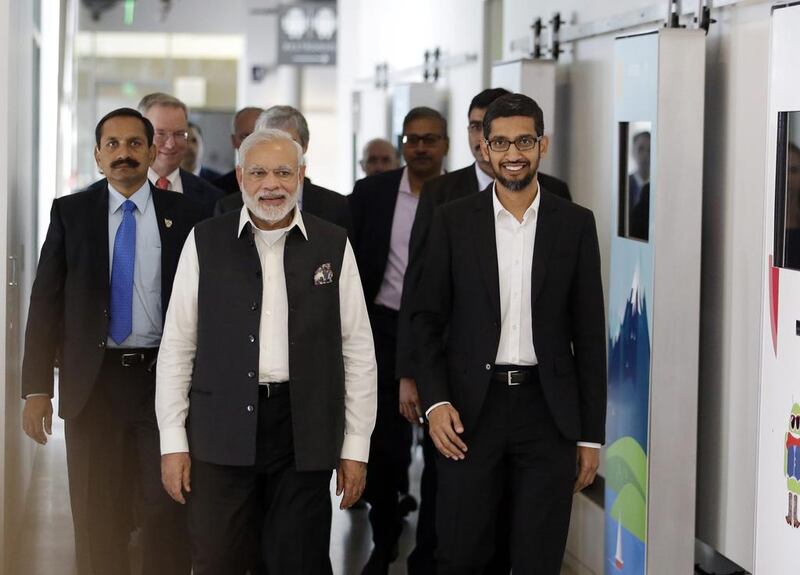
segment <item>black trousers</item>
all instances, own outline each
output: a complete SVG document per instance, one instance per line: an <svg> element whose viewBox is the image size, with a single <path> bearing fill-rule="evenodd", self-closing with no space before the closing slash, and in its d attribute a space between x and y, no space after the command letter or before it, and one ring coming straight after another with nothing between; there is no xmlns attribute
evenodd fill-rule
<svg viewBox="0 0 800 575"><path fill-rule="evenodd" d="M128 546L131 533L138 525L141 529L142 572L147 575L189 575L190 561L185 509L170 499L161 484L159 438L154 409L155 372L146 363L124 368L118 358L113 361L109 350L87 404L78 416L65 420L65 431L69 484L76 543L76 556L79 575L127 575L131 573Z"/></svg>
<svg viewBox="0 0 800 575"><path fill-rule="evenodd" d="M395 375L397 335L397 312L381 306L373 306L370 310L370 317L373 333L378 371L378 400L376 424L371 439L366 488L364 498L371 506L369 515L375 546L391 549L397 541L402 530L403 522L398 510L398 497L403 486L402 475L407 472L410 461L410 425L399 412L399 387Z"/></svg>
<svg viewBox="0 0 800 575"><path fill-rule="evenodd" d="M474 430L468 430L465 439L468 449L465 460L456 462L438 455L437 468L439 479L436 520L438 542L437 563L439 575L465 575L486 573L495 551L499 519L505 497L511 513L507 520L513 575L559 575L567 538L576 470L576 445L559 434L537 381L517 386L495 383L490 385L481 414Z"/></svg>
<svg viewBox="0 0 800 575"><path fill-rule="evenodd" d="M246 572L275 575L328 575L332 573L329 555L331 520L331 500L329 490L331 470L298 472L295 467L289 391L269 397L263 388L259 396L256 466L227 466L192 460L192 490L189 497L189 522L192 545L193 575L242 575Z"/></svg>

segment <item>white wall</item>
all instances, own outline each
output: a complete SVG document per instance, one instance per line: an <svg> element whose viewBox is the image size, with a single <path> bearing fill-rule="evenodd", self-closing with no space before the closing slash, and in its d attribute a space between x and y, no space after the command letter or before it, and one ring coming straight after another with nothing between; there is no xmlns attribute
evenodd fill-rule
<svg viewBox="0 0 800 575"><path fill-rule="evenodd" d="M713 11L717 21L707 38L703 232L702 279L697 535L745 568L752 569L758 385L761 255L767 92L769 2L751 1ZM338 87L340 188L351 186L351 93L364 85L357 80L372 77L376 63L387 61L393 70L420 64L424 50L438 45L449 53L483 52L483 0L377 2L366 0L340 0L339 83ZM597 217L606 286L608 275L612 174L613 110L613 34L565 45L557 75L557 124L561 130L554 150L556 172L568 180L576 202L591 208ZM510 41L526 36L536 16L548 20L557 10L566 21L581 24L664 4L653 0L615 0L607 3L581 0L503 0L503 60L525 55L511 50ZM480 63L446 73L440 84L450 90L451 167L457 167L471 161L464 131L468 100L483 87ZM571 550L584 556L586 564L596 568L602 538L596 533L574 533L570 538L585 548ZM584 506L578 506L573 526L598 526L597 518L582 517Z"/></svg>
<svg viewBox="0 0 800 575"><path fill-rule="evenodd" d="M438 85L449 92L448 120L450 140L449 165L451 169L463 167L472 161L467 140L467 113L470 100L483 88L483 0L407 0L400 2L361 0L339 0L338 89L338 107L339 191L352 190L352 92L371 85L375 64L387 62L391 72L421 65L425 51L440 47L445 55L478 54L478 61L455 68L443 69ZM403 77L404 82L423 81L422 74ZM380 133L381 127L375 126L375 134Z"/></svg>

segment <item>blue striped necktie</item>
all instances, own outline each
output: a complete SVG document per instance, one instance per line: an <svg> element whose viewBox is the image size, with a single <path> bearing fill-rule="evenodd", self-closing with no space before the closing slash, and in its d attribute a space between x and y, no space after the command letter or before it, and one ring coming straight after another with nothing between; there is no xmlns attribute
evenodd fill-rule
<svg viewBox="0 0 800 575"><path fill-rule="evenodd" d="M111 278L110 309L109 334L112 339L118 346L132 333L132 306L135 259L136 222L134 212L136 204L130 200L126 200L122 205L123 213L122 221L117 230L114 243Z"/></svg>

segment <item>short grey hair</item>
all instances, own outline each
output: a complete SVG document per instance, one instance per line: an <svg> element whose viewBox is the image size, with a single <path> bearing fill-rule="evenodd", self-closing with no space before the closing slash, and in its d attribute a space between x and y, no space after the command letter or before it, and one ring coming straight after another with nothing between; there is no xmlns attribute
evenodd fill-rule
<svg viewBox="0 0 800 575"><path fill-rule="evenodd" d="M277 105L266 109L259 117L256 123L256 130L267 128L292 128L297 132L300 138L300 143L303 148L307 148L310 136L307 121L300 111L291 106L285 105Z"/></svg>
<svg viewBox="0 0 800 575"><path fill-rule="evenodd" d="M294 147L297 153L298 168L306 164L302 148L298 143L294 141L290 134L280 129L268 128L258 129L244 139L239 149L239 158L238 163L240 167L243 167L244 161L249 150L254 147L260 144L277 141L287 141Z"/></svg>
<svg viewBox="0 0 800 575"><path fill-rule="evenodd" d="M188 122L189 113L188 108L185 103L173 96L162 92L158 92L154 93L148 94L141 99L138 105L138 111L144 115L154 106L162 106L179 108L183 110Z"/></svg>

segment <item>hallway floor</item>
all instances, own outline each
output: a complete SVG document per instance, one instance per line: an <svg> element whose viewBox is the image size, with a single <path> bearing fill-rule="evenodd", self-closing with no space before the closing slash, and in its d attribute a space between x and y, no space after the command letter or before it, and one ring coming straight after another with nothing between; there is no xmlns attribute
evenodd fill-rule
<svg viewBox="0 0 800 575"><path fill-rule="evenodd" d="M53 423L53 434L47 446L38 449L25 519L21 528L19 543L13 553L12 567L9 575L75 575L74 562L73 534L67 487L66 460L62 419L56 419ZM337 509L338 498L334 498L334 507L331 543L331 558L335 575L357 575L369 556L371 544L367 510L341 511ZM413 548L417 513L409 514L399 543L400 559L391 565L390 575L406 575L405 559ZM422 464L421 453L414 460L411 470L412 493L417 497ZM565 569L561 575L574 575ZM332 493L336 486L332 481Z"/></svg>

